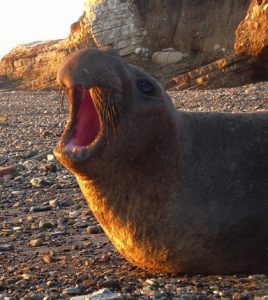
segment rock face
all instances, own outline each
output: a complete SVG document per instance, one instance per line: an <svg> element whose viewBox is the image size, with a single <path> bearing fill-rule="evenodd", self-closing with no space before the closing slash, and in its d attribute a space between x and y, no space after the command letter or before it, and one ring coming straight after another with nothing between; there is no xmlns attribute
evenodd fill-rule
<svg viewBox="0 0 268 300"><path fill-rule="evenodd" d="M256 76L267 76L268 66L267 67L268 59L268 0L253 0L251 4L246 17L240 24L236 32L236 35L234 48L236 53L243 53L256 58L258 62L258 70L256 67Z"/></svg>
<svg viewBox="0 0 268 300"><path fill-rule="evenodd" d="M246 16L244 20L240 24L236 32L235 46L234 45L236 53L245 53L249 55L258 57L266 53L268 49L268 0L255 0L251 2L250 7Z"/></svg>
<svg viewBox="0 0 268 300"><path fill-rule="evenodd" d="M57 86L56 81L56 77L57 71L66 56L67 56L72 52L80 48L94 46L94 43L91 38L89 28L84 13L78 21L71 25L71 31L68 38L62 40L28 43L30 44L20 45L15 48L2 59L0 63L0 75L2 78L7 77L6 78L18 81L20 87L25 88L37 89L54 88Z"/></svg>
<svg viewBox="0 0 268 300"><path fill-rule="evenodd" d="M228 87L240 85L258 80L268 80L268 0L252 0L246 16L239 25L235 33L234 54L223 58L182 75L173 78L164 84L168 88L178 85L178 89L195 88L211 88Z"/></svg>
<svg viewBox="0 0 268 300"><path fill-rule="evenodd" d="M25 45L15 48L0 61L0 76L5 76L11 79L19 80L22 87L37 89L44 88L54 88L56 75L59 66L67 55L79 48L109 45L117 49L127 62L133 63L141 67L159 79L166 80L170 78L175 74L181 74L200 66L206 64L233 52L234 34L239 23L245 16L250 0L230 0L220 1L198 0L124 0L85 0L85 12L77 22L72 25L69 37L63 40L44 42Z"/></svg>
<svg viewBox="0 0 268 300"><path fill-rule="evenodd" d="M174 77L164 83L165 88L169 89L175 86L180 90L189 89L187 88L196 89L207 89L205 88L213 89L225 87L230 87L239 86L243 84L251 82L256 76L256 70L258 65L256 58L247 55L237 54L232 54L234 55L227 56L223 58L184 74Z"/></svg>

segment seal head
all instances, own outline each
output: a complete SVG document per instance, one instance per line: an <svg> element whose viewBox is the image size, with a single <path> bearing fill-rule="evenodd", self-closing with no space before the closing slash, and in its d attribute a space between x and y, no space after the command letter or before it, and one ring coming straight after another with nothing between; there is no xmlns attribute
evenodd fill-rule
<svg viewBox="0 0 268 300"><path fill-rule="evenodd" d="M57 81L59 85L66 91L69 99L69 120L61 139L55 151L56 155L64 165L74 173L88 176L85 166L86 162L95 164L95 159L100 157L108 152L114 151L110 144L122 144L123 131L128 131L128 135L133 131L137 132L132 139L134 148L135 136L147 131L146 124L142 124L142 132L139 131L139 119L150 110L153 115L148 119L148 123L159 117L164 117L162 110L172 111L173 107L170 100L163 89L155 79L132 65L128 65L122 61L117 52L110 48L103 48L99 50L95 49L88 49L79 51L70 56L58 72ZM161 133L157 125L155 129L155 138L160 138ZM127 151L131 151L134 156L134 151L127 145ZM170 103L170 107L166 107L166 102ZM168 126L173 122L167 121ZM127 157L128 162L132 157ZM161 102L163 107L160 110ZM165 96L166 101L162 100ZM151 109L154 105L154 111ZM144 144L141 148L145 148ZM116 153L116 157L120 154ZM137 104L139 108L137 111Z"/></svg>

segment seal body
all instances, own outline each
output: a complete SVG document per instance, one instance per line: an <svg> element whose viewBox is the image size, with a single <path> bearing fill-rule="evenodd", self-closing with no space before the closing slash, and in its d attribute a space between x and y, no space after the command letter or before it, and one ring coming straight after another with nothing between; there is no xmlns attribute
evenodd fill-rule
<svg viewBox="0 0 268 300"><path fill-rule="evenodd" d="M246 273L268 273L268 113L237 114L184 112L176 110L164 89L156 80L141 70L124 62L111 48L99 49L81 50L70 56L58 72L58 84L65 89L69 97L70 117L64 133L54 152L59 161L76 176L82 191L91 209L105 232L119 252L132 263L151 272L214 274Z"/></svg>

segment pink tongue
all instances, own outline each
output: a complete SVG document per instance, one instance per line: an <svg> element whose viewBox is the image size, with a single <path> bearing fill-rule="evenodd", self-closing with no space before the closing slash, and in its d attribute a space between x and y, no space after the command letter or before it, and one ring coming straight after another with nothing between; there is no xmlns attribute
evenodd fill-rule
<svg viewBox="0 0 268 300"><path fill-rule="evenodd" d="M98 115L89 92L79 87L77 90L82 98L77 116L76 117L75 132L73 136L68 144L68 148L78 147L90 145L94 141L97 136L100 129L100 124Z"/></svg>

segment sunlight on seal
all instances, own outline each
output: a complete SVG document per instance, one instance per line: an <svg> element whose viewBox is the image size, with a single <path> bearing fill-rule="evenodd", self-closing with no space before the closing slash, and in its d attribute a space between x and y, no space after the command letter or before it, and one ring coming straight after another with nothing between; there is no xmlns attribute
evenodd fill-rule
<svg viewBox="0 0 268 300"><path fill-rule="evenodd" d="M80 50L70 56L59 70L57 80L61 88L65 89L69 99L69 119L64 132L54 152L58 160L75 175L88 204L105 232L119 252L132 263L151 272L214 274L247 273L264 273L268 272L268 140L268 112L235 114L227 113L185 112L176 110L163 87L152 77L135 66L125 63L113 49L109 48Z"/></svg>

